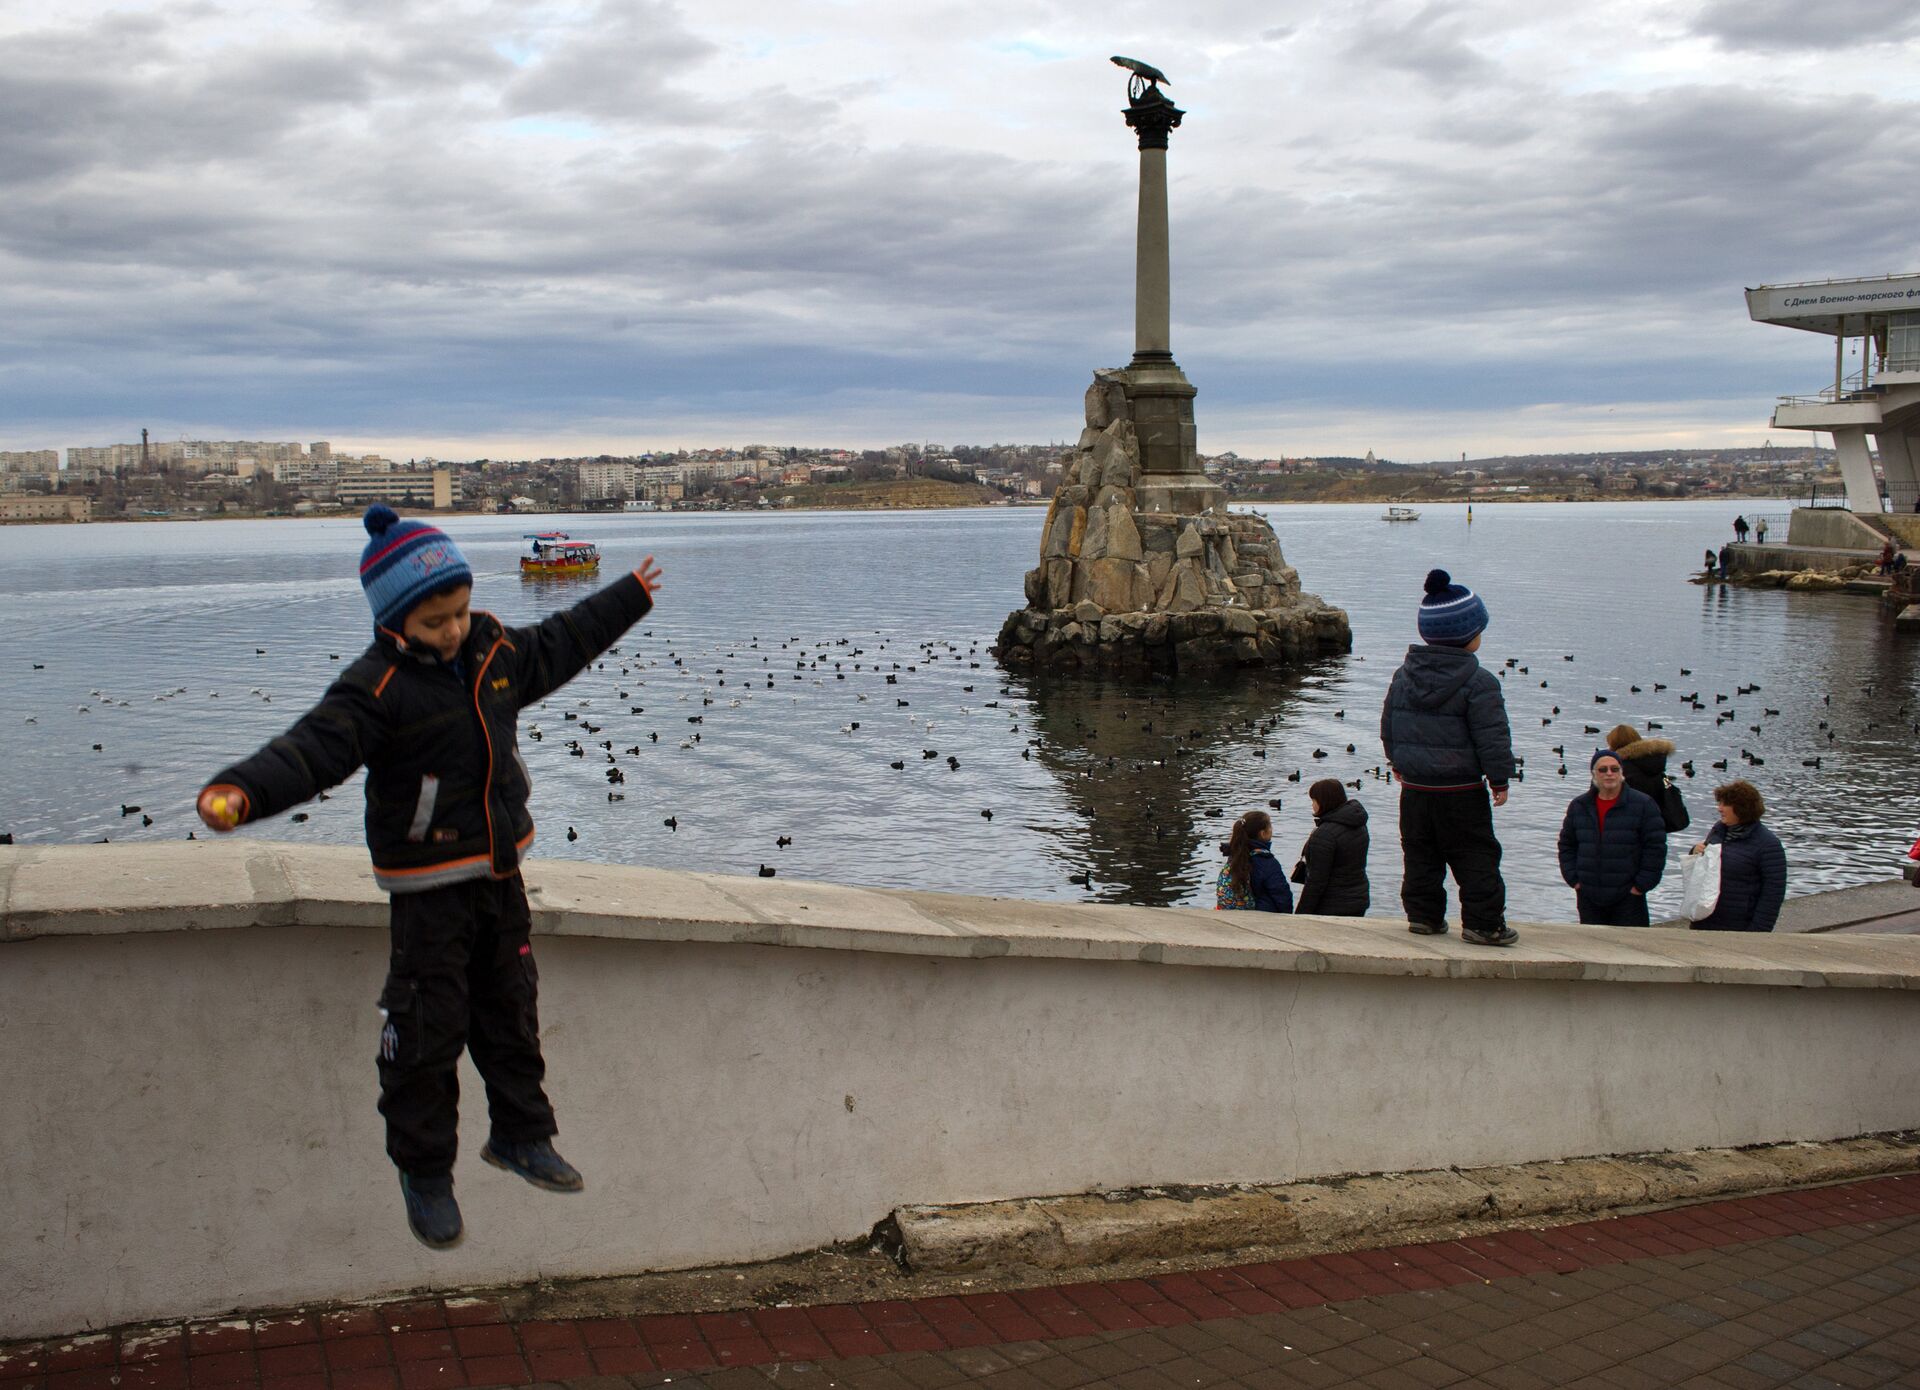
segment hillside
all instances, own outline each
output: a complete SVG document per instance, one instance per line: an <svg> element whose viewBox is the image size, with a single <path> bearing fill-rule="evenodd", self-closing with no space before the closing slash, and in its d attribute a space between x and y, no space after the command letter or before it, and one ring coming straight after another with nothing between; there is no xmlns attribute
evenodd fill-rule
<svg viewBox="0 0 1920 1390"><path fill-rule="evenodd" d="M1003 494L987 486L921 478L820 484L770 489L764 494L771 505L813 509L902 509L976 506L1003 500Z"/></svg>

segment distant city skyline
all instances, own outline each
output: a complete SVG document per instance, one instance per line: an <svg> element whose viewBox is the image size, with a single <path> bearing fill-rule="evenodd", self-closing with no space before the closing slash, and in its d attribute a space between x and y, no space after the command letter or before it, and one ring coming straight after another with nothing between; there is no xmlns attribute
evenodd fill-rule
<svg viewBox="0 0 1920 1390"><path fill-rule="evenodd" d="M1134 158L1113 51L1155 62L1189 114L1171 148L1174 349L1194 382L1203 451L1440 460L1518 453L1759 445L1774 396L1831 380L1830 343L1749 323L1739 291L1749 284L1920 269L1904 178L1920 148L1920 13L1895 0L1579 1L1549 12L1511 0L1366 0L1336 13L1290 0L1070 0L943 9L935 26L919 6L650 0L538 7L314 0L230 10L178 0L15 0L0 23L0 450L169 438L331 439L341 451L458 459L637 452L752 440L871 449L911 439L1036 443L1073 437L1088 374L1130 354Z"/></svg>

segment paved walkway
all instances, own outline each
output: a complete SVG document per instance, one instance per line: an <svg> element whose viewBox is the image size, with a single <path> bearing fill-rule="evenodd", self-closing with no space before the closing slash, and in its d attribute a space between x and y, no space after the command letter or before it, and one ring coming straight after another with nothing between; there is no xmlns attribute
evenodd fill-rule
<svg viewBox="0 0 1920 1390"><path fill-rule="evenodd" d="M1781 931L1822 933L1826 932L1920 934L1920 889L1903 877L1884 881L1790 898L1784 903L1777 929Z"/></svg>
<svg viewBox="0 0 1920 1390"><path fill-rule="evenodd" d="M144 1328L44 1344L0 1346L0 1390L435 1390L558 1382L573 1390L685 1387L849 1386L859 1390L934 1390L967 1383L1022 1390L1108 1385L1128 1390L1215 1386L1416 1389L1423 1387L1791 1387L1920 1386L1920 1176L1900 1176L1719 1202L1575 1225L1130 1280L921 1300L710 1314L510 1323L490 1300L457 1297L303 1316Z"/></svg>

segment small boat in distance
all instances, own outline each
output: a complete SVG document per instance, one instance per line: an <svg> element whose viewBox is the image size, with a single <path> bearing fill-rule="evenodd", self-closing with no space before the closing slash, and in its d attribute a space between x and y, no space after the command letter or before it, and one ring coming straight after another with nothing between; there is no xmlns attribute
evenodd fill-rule
<svg viewBox="0 0 1920 1390"><path fill-rule="evenodd" d="M1390 522L1407 522L1419 520L1419 512L1414 508L1402 506L1389 506L1381 519Z"/></svg>
<svg viewBox="0 0 1920 1390"><path fill-rule="evenodd" d="M572 576L596 573L599 566L600 555L595 545L589 542L571 540L565 532L529 533L522 537L533 542L530 554L521 556L520 565L522 577Z"/></svg>

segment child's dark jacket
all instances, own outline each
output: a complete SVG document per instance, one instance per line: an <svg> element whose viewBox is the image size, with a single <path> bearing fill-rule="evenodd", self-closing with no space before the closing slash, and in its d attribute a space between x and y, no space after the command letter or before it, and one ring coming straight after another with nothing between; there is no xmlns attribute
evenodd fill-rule
<svg viewBox="0 0 1920 1390"><path fill-rule="evenodd" d="M1473 654L1457 648L1415 644L1392 678L1382 714L1381 736L1386 756L1404 787L1432 790L1460 790L1478 787L1483 779L1495 792L1508 786L1517 769L1499 680L1480 666Z"/></svg>
<svg viewBox="0 0 1920 1390"><path fill-rule="evenodd" d="M652 608L650 593L636 575L629 575L534 626L507 629L489 613L477 611L457 665L409 650L398 634L382 629L374 642L329 688L317 706L259 752L215 776L211 785L236 787L246 798L243 821L261 820L303 802L366 765L366 833L377 883L390 892L420 891L467 879L514 874L535 832L527 806L531 778L517 748L517 713L548 696L602 653Z"/></svg>

